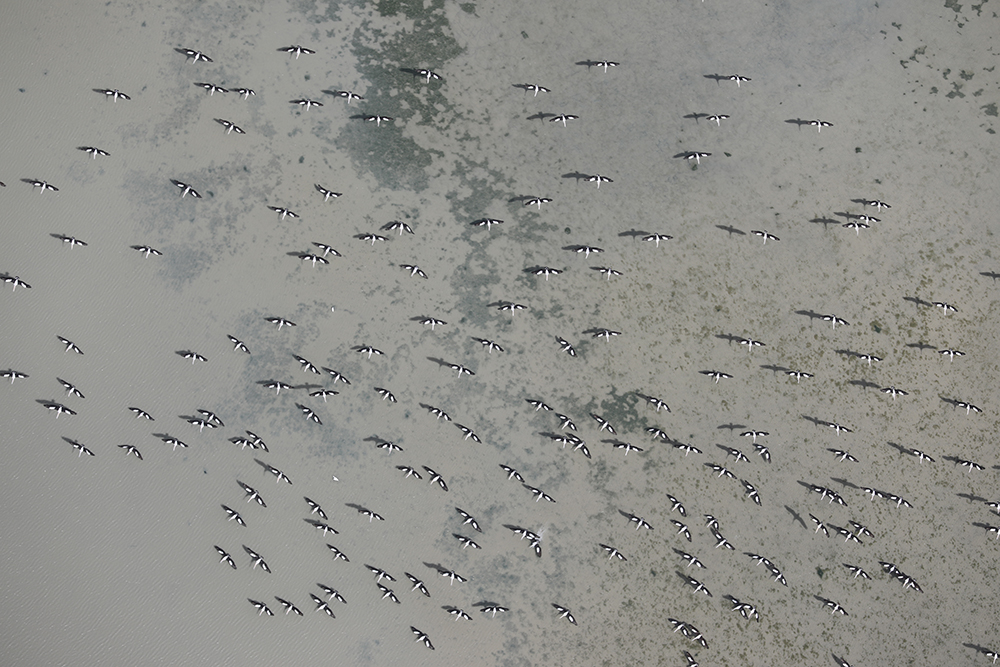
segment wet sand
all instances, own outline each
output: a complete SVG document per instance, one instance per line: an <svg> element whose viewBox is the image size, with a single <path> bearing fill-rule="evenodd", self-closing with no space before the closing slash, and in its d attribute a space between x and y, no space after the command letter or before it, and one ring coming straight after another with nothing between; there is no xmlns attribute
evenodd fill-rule
<svg viewBox="0 0 1000 667"><path fill-rule="evenodd" d="M995 241L997 73L990 62L996 19L988 6L891 2L802 6L707 1L608 7L599 3L440 3L67 6L49 1L5 10L1 189L6 215L0 269L33 285L2 296L1 363L31 376L0 387L5 462L0 487L6 547L0 557L0 662L7 664L294 664L333 659L348 665L683 664L686 649L704 665L833 663L832 653L855 665L988 664L974 646L995 650L995 540L979 525L1000 523L976 497L996 501L996 322ZM574 419L592 460L545 438L560 422L524 401L537 398ZM856 520L874 533L860 545L815 533L808 514L843 527ZM271 378L337 389L326 403L300 389L275 394L256 383ZM600 413L643 452L622 453L605 442L590 412ZM312 612L317 581L346 596L334 619ZM323 536L308 526L304 495L321 503L340 534ZM427 466L444 474L449 491L404 478L395 465ZM354 237L401 219L415 231L372 246ZM746 499L739 481L716 477L704 463L723 463L760 491L761 508ZM201 432L177 418L202 408L218 413L226 427ZM326 242L344 255L316 268L291 256ZM382 599L364 562L391 572L400 606ZM302 372L292 354L343 372L351 386ZM538 503L498 465L511 465L557 501ZM244 451L227 441L248 429L263 436L271 452ZM710 644L706 650L672 630L668 617L696 625ZM418 404L438 406L483 439L478 445ZM540 559L503 524L521 525L542 535ZM249 100L195 88L202 81L257 90ZM650 426L703 450L690 456L647 435ZM878 563L893 561L924 589L904 590ZM716 549L703 515L713 514L736 551ZM789 582L784 588L741 552L769 557ZM759 624L731 612L726 593L757 605ZM738 433L765 429L770 465ZM861 486L899 494L913 509L866 498ZM840 225L861 212L883 219L858 234ZM799 482L836 489L848 506L830 505ZM260 489L268 508L245 503L238 479ZM427 563L450 567L470 580L450 586ZM79 413L56 418L36 401L58 400ZM244 543L265 557L273 574L251 569ZM425 580L432 598L409 592L403 571ZM174 47L200 49L215 62L187 63ZM399 70L424 66L445 78L427 83ZM287 472L294 484L277 484L253 458ZM704 581L714 597L691 592L678 570ZM483 534L461 527L456 505L478 518ZM637 532L618 510L646 517L655 530ZM371 523L343 504L364 504L387 519ZM307 617L285 617L274 595L294 601ZM686 569L673 548L696 554L707 569ZM552 197L539 211L510 199L528 195ZM529 306L513 316L488 305L503 299ZM291 43L317 50L298 59L275 51ZM850 616L831 616L816 595L839 601ZM395 117L379 128L352 116L368 112ZM191 446L173 451L152 433L171 433ZM606 58L622 63L606 72L574 63ZM92 90L117 87L133 98L115 103ZM344 88L367 98L349 106L328 92ZM474 610L482 601L510 608L494 619ZM656 413L635 392L662 398L672 411ZM577 243L606 250L587 259L563 248ZM192 184L204 198L181 197L170 178ZM240 510L249 527L227 522L220 503ZM265 600L277 617L258 617L246 598ZM523 272L533 265L565 270L547 280ZM697 166L672 156L692 150L712 153ZM622 332L608 342L582 333L596 326ZM415 644L410 625L428 632L436 651ZM923 450L938 460L923 464L892 445ZM55 377L73 382L87 398L66 397ZM441 605L463 607L474 621L453 621ZM851 323L837 328L806 313L836 314ZM386 353L368 360L350 348L369 343ZM21 178L48 180L61 190L40 193ZM614 544L629 561L610 561L597 544ZM232 554L238 571L219 564L213 544ZM489 231L467 224L485 216L506 221ZM323 426L304 420L295 402L316 409ZM552 602L571 608L579 627L558 618ZM578 114L565 128L536 114ZM876 214L858 199L883 199L893 208ZM844 562L862 566L874 580L851 579ZM304 96L326 105L305 111L287 102ZM671 518L690 526L693 542L674 535ZM56 335L76 341L85 355L63 352ZM987 469L967 472L945 456L976 461ZM512 86L520 82L548 86L537 98ZM477 374L462 377L433 359L465 365ZM96 455L79 457L63 437L85 443ZM740 448L751 460L735 463L718 445ZM267 206L287 206L302 217L280 220ZM262 318L284 316L299 326L278 330ZM673 236L656 248L633 231ZM209 358L195 365L174 354L187 348ZM483 550L460 549L455 532L474 538ZM213 119L226 118L247 131L228 135ZM671 513L667 493L683 501L689 517ZM74 235L89 245L71 248L49 235ZM821 131L788 121L818 119L834 123ZM844 448L860 462L838 462L827 448ZM233 351L227 333L246 341L252 355ZM326 541L350 555L350 564L332 560ZM83 144L111 152L94 160L75 148ZM472 337L495 340L505 351L488 353ZM839 422L854 430L838 436L817 421ZM934 351L948 346L967 353L951 362ZM132 244L148 244L164 254L144 259ZM607 281L592 266L611 266L624 274ZM599 189L574 173L609 175ZM344 194L324 203L314 182ZM412 278L399 264L418 264L429 279ZM699 373L711 368L734 376L716 383ZM401 445L390 457L366 437ZM953 400L974 402L984 413L966 415ZM730 114L719 127L694 113ZM556 335L576 346L575 359L560 351ZM910 393L893 399L878 390L891 384ZM149 410L156 422L136 419L127 406ZM872 368L846 352L880 355ZM375 387L390 388L399 403L380 400ZM708 75L750 76L741 86ZM446 320L432 331L411 317ZM748 354L739 337L766 342ZM815 374L796 384L786 368ZM137 445L143 462L116 448ZM764 245L751 229L779 236ZM955 314L924 304L953 302Z"/></svg>

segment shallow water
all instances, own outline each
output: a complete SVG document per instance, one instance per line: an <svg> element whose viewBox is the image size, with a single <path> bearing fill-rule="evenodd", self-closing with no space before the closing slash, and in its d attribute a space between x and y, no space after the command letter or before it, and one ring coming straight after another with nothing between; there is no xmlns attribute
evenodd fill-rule
<svg viewBox="0 0 1000 667"><path fill-rule="evenodd" d="M995 247L997 72L991 63L997 19L988 5L723 3L672 3L348 3L25 5L2 9L7 76L0 80L5 212L0 270L32 284L2 296L0 364L31 376L0 387L3 437L0 657L3 664L266 664L334 659L343 664L682 664L688 650L704 665L879 664L988 664L975 647L995 650L996 541L982 526L1000 523L981 500L997 500L995 342L998 314ZM573 419L593 459L548 440L560 421L525 401L537 398ZM858 521L875 534L861 545L815 533L809 514L839 526ZM313 612L317 581L338 588L350 604L332 603L336 620ZM324 536L308 526L304 495L321 503L340 534ZM301 388L276 394L257 383L270 379L337 389L325 403ZM428 466L444 475L449 491L404 477L396 465ZM761 508L748 501L738 480L719 479L704 463L722 463L760 490ZM365 563L392 573L401 605L382 600ZM344 255L315 267L288 254L312 250L311 242L327 243ZM640 452L613 450L591 413L603 414ZM355 238L395 219L414 230L372 245ZM293 354L344 373L351 386L302 371ZM176 417L215 411L226 427L200 432ZM510 465L557 502L537 502L498 465ZM878 563L890 560L921 584L923 594L903 589ZM264 437L271 452L243 450L227 441L248 429ZM769 465L738 434L752 428L768 431ZM761 553L781 569L789 586L780 586L741 552ZM654 426L704 452L687 456L643 431ZM542 535L541 559L503 525L520 525ZM438 406L483 439L478 445L419 404ZM196 88L202 81L257 90L250 100ZM713 514L736 551L717 549L703 515ZM757 605L759 624L730 611L727 594ZM708 650L674 632L669 617L698 627ZM848 506L830 505L800 482L832 487ZM865 496L863 486L907 498L912 510ZM861 212L883 219L858 233L841 225ZM237 479L258 488L268 508L245 503ZM242 544L263 555L273 574L253 570ZM55 418L38 400L60 401L79 413ZM253 459L281 468L294 484L277 484ZM450 585L427 564L453 569L470 581ZM424 579L432 598L409 591L405 571ZM672 549L694 553L708 568L688 570ZM285 617L274 595L294 601L306 618ZM400 70L426 66L444 78L430 83ZM202 50L215 62L190 63L174 47ZM691 591L677 571L704 581L714 597ZM478 518L483 534L462 527L456 505ZM344 503L366 505L387 520L370 523ZM607 72L575 63L604 57L621 63ZM192 184L204 198L180 197L170 178ZM850 615L833 617L814 595L838 601ZM113 103L92 88L119 88L133 98ZM655 529L636 531L619 510L643 516ZM291 43L317 50L298 59L275 50ZM249 527L227 522L220 503L240 510ZM564 248L581 243L606 250L588 259ZM277 617L258 617L246 598L266 601ZM173 451L153 433L173 434L191 446ZM535 265L565 270L546 280L523 271ZM691 149L713 154L696 164L672 157ZM539 210L512 199L529 195L554 199ZM410 625L429 633L435 652L415 643ZM511 609L494 618L475 610L488 601ZM231 553L239 569L219 565L213 544ZM381 128L354 116L377 113L395 118ZM55 377L73 382L87 398L67 397ZM328 92L347 89L366 97L349 105ZM512 316L490 304L507 300L528 306ZM920 448L938 461L922 464L899 448ZM21 178L47 180L61 189L40 193ZM658 412L635 392L662 398L672 410ZM441 606L463 607L474 620L454 621ZM598 544L617 546L629 561L610 561ZM812 315L833 313L851 323L834 328ZM468 223L485 216L506 221L488 231ZM978 461L986 470L966 472L948 457ZM864 567L873 580L853 579L841 563ZM605 327L622 332L608 342L584 332ZM287 102L304 96L325 104L307 111ZM578 627L559 618L551 603L571 608ZM214 118L229 119L247 132L227 135ZM63 436L86 444L96 456L78 456ZM292 208L301 218L281 220L267 205ZM324 424L308 422L294 404L310 405ZM751 460L735 463L719 446L740 448ZM693 541L674 535L671 519L688 524ZM174 354L193 349L209 360L195 365ZM578 114L564 127L536 114ZM893 208L876 214L862 199L885 199ZM845 448L860 462L839 462L827 448ZM474 538L483 550L462 549L453 532ZM369 359L350 348L370 344L386 353ZM821 131L792 122L817 118L834 123ZM112 153L94 160L75 148L84 144ZM537 83L552 89L533 98L518 83ZM371 439L392 441L404 449L389 456ZM934 351L947 346L967 353L951 362ZM244 340L253 354L233 351L227 333ZM689 517L672 512L666 493L683 501ZM657 247L640 239L651 232L673 236ZM85 353L64 352L56 336L72 339ZM712 368L734 376L716 383L699 373ZM144 259L133 246L146 243L164 254ZM332 560L327 541L350 556L350 564ZM413 320L428 315L447 321L433 330ZM297 322L279 330L262 319L271 315ZM49 235L75 236L89 245L73 248ZM611 266L624 274L606 281L594 266ZM473 337L494 340L505 349L488 353ZM476 375L461 376L438 361L468 366ZM313 183L344 194L326 203ZM966 415L955 400L978 404L984 413ZM878 390L891 384L910 393L893 399ZM399 264L417 264L429 278L412 277ZM575 359L560 351L557 335L576 347ZM871 368L848 352L882 356ZM142 406L156 421L138 420L128 406ZM576 174L609 176L599 189ZM387 387L399 402L383 401L371 388ZM718 126L693 113L731 115ZM764 243L751 230L766 230L781 240ZM853 428L838 437L822 420ZM767 343L748 353L740 337ZM116 448L137 445L142 462ZM789 368L816 375L796 383Z"/></svg>

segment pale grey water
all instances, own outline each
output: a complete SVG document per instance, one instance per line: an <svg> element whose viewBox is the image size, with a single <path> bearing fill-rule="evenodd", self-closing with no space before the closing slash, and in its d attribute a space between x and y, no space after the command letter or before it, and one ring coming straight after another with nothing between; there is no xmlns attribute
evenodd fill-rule
<svg viewBox="0 0 1000 667"><path fill-rule="evenodd" d="M857 665L988 664L970 645L997 649L996 541L976 524L1000 520L958 492L1000 501L996 475L997 284L980 272L996 271L996 16L988 4L707 2L519 3L16 4L1 11L6 74L1 79L4 219L0 269L33 285L1 296L0 363L31 375L0 388L3 443L0 663L13 665L368 664L684 665L684 649L705 665L833 665L832 653ZM343 372L353 382L323 404L300 389L274 397L257 380L333 383L301 372L292 353ZM575 419L593 460L538 435L559 427L551 413L533 413L525 398L539 398ZM743 449L751 461L727 464L761 491L760 509L701 464L725 458L717 443ZM864 546L816 535L792 514L871 527ZM860 236L840 226L861 197L894 205ZM675 546L701 558L710 600L681 583ZM348 598L333 620L312 611L316 581L335 586ZM587 414L606 415L643 453L613 451ZM372 247L352 237L397 218L415 230ZM345 255L315 269L285 254L327 242ZM341 534L324 537L308 526L303 494L320 502ZM397 464L436 468L449 481L449 493L400 475ZM382 599L363 562L396 575L400 606ZM509 463L558 501L537 503L498 468ZM673 535L667 492L685 502L693 543ZM766 465L738 433L748 427L768 430L773 463ZM201 434L176 416L214 410L227 426ZM484 439L477 445L418 406L438 405ZM502 526L508 522L544 533L542 559ZM789 587L777 585L740 552L763 553L783 571ZM642 432L649 425L704 450L688 457ZM265 437L271 453L243 451L226 441L248 429ZM672 632L668 617L695 624L710 642L708 651ZM194 81L255 88L255 99L206 94ZM891 560L919 582L925 593L904 590L878 567ZM797 484L800 480L840 490L849 506L829 505ZM713 513L736 552L717 550L700 516ZM730 612L725 593L757 604L759 625ZM913 509L865 499L864 485L898 493ZM834 330L795 311L834 312L852 323ZM470 579L450 587L423 563L442 563ZM714 153L697 170L671 156L688 149ZM632 230L671 234L659 249L621 233ZM237 478L259 488L269 507L246 505ZM507 200L530 193L555 199L538 212ZM445 78L426 85L398 68L431 67ZM36 400L59 400L80 413L55 419ZM277 486L253 457L285 470L295 484ZM264 555L274 573L252 571L242 543ZM607 250L589 261L561 248L581 242ZM540 112L579 114L567 127L528 117ZM646 516L656 530L637 533L617 510ZM803 416L848 424L855 432L838 437ZM408 592L404 570L425 579L433 597ZM486 305L503 298L530 306L512 317ZM607 73L573 64L590 57L622 62ZM615 179L601 188L563 176L577 171ZM455 505L478 517L484 534L461 528ZM492 620L472 607L488 599L511 609ZM343 503L360 503L387 518L371 525ZM921 464L888 444L921 448L938 461ZM396 117L382 129L349 117L364 112ZM460 378L428 357L469 365L477 375ZM167 431L192 445L174 452L150 433ZM820 133L785 121L819 117L835 124ZM376 435L405 448L389 457L364 439ZM200 49L215 62L189 64L173 48ZM522 272L535 264L566 269L547 281ZM797 383L766 366L807 370L817 377ZM694 112L730 114L721 127L684 117ZM605 325L623 334L607 343L580 332ZM205 197L181 199L170 178L192 183ZM721 335L758 338L768 344L751 353ZM673 412L656 414L635 392L662 397ZM349 106L323 91L341 88L367 97ZM285 617L273 595L291 599L307 617ZM851 615L833 617L813 595L836 599ZM241 510L250 527L227 523L220 502ZM842 350L876 353L885 360L871 369ZM274 50L290 43L317 50L296 60ZM941 398L975 402L985 412L967 416ZM107 86L133 96L116 104L90 90ZM611 563L596 544L615 544L630 560ZM276 618L258 618L247 597L268 601ZM916 343L967 352L952 363ZM535 98L511 86L526 81L553 89ZM46 179L61 189L40 194L20 178ZM426 314L448 321L433 332L409 318ZM839 464L826 449L843 446L861 461ZM874 581L851 580L842 563L862 565ZM910 391L894 401L860 380ZM943 457L977 460L987 470L966 472ZM366 343L387 353L369 361L349 348ZM238 571L216 563L215 544L233 554ZM487 354L470 336L497 340L506 352ZM436 651L415 644L410 624L429 633ZM227 136L212 118L228 118L248 131ZM483 216L507 221L490 232L467 224ZM55 377L74 382L87 398L66 397ZM307 423L293 403L315 408L325 424ZM476 538L483 550L461 550L453 531ZM464 607L474 620L454 622L441 605ZM957 304L951 316L906 299ZM273 314L299 323L280 332L262 319ZM625 273L609 282L587 267L601 264ZM62 436L87 444L96 456L79 458ZM226 333L247 341L253 355L232 352ZM698 373L714 367L735 376L717 384ZM316 98L326 106L302 112L287 101ZM550 603L569 606L580 626L558 618ZM209 357L195 366L173 353L186 348ZM302 218L280 221L268 205L293 208ZM86 354L63 353L56 335L73 339ZM149 243L165 255L143 259L131 246ZM113 155L92 161L79 147L94 144ZM334 562L323 542L341 547L352 562ZM705 74L751 76L741 88ZM324 204L313 182L345 194ZM52 233L78 236L88 247L66 247ZM400 263L418 263L429 279L410 278ZM762 245L751 229L767 229L782 240ZM577 346L577 359L559 351L557 334ZM372 386L388 387L400 403L380 401ZM157 421L137 421L127 406L146 408ZM142 462L116 448L124 442L141 448Z"/></svg>

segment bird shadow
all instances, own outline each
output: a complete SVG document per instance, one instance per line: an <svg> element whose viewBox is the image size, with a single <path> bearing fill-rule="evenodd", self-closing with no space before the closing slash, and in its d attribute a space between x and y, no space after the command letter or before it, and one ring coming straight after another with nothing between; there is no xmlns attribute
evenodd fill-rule
<svg viewBox="0 0 1000 667"><path fill-rule="evenodd" d="M718 86L722 80L730 80L730 77L726 75L720 75L716 73L711 74L707 74L703 75L703 78L715 80Z"/></svg>
<svg viewBox="0 0 1000 667"><path fill-rule="evenodd" d="M584 334L595 335L605 332L604 331L604 329L598 328L591 328L580 332Z"/></svg>
<svg viewBox="0 0 1000 667"><path fill-rule="evenodd" d="M527 84L512 84L512 88L513 87L524 90L525 93L530 92L534 90L531 85Z"/></svg>
<svg viewBox="0 0 1000 667"><path fill-rule="evenodd" d="M631 521L634 515L630 513L624 511L620 509L618 509L619 514L628 519Z"/></svg>
<svg viewBox="0 0 1000 667"><path fill-rule="evenodd" d="M892 441L887 441L886 444L895 449L900 453L906 454L910 455L911 453L910 448L904 447L904 446Z"/></svg>
<svg viewBox="0 0 1000 667"><path fill-rule="evenodd" d="M739 455L743 453L738 449L734 448L724 445L716 443L715 446L725 452L727 456L735 456L739 459Z"/></svg>
<svg viewBox="0 0 1000 667"><path fill-rule="evenodd" d="M784 509L790 513L794 521L800 524L803 528L808 530L808 527L799 513L789 506L785 504Z"/></svg>
<svg viewBox="0 0 1000 667"><path fill-rule="evenodd" d="M773 373L782 373L787 372L792 369L785 367L772 364L764 364L759 367L765 370L769 370Z"/></svg>
<svg viewBox="0 0 1000 667"><path fill-rule="evenodd" d="M784 122L787 124L793 124L797 126L797 129L801 130L802 125L810 125L811 121L798 118L794 119L786 119Z"/></svg>
<svg viewBox="0 0 1000 667"><path fill-rule="evenodd" d="M716 228L727 232L731 236L734 234L746 236L746 232L743 231L730 225L716 225Z"/></svg>
<svg viewBox="0 0 1000 667"><path fill-rule="evenodd" d="M554 118L557 114L546 112L538 112L526 117L527 120L541 120L543 121L549 118Z"/></svg>
<svg viewBox="0 0 1000 667"><path fill-rule="evenodd" d="M512 198L508 200L508 203L515 203L515 202L524 204L524 202L528 201L535 198L534 196L530 195L521 195Z"/></svg>
<svg viewBox="0 0 1000 667"><path fill-rule="evenodd" d="M838 221L830 218L824 217L819 217L808 220L810 223L819 224L823 224L825 229L830 225L838 225L842 224Z"/></svg>
<svg viewBox="0 0 1000 667"><path fill-rule="evenodd" d="M849 488L857 490L859 487L846 479L834 477L830 477L830 480L836 484L840 485L841 489Z"/></svg>
<svg viewBox="0 0 1000 667"><path fill-rule="evenodd" d="M743 340L743 338L732 334L725 333L715 334L715 338L726 341L731 344L734 342L739 342Z"/></svg>
<svg viewBox="0 0 1000 667"><path fill-rule="evenodd" d="M512 524L503 524L503 527L508 529L512 531L521 531L526 530L520 526ZM424 564L432 567L426 563Z"/></svg>
<svg viewBox="0 0 1000 667"><path fill-rule="evenodd" d="M817 319L821 320L826 316L811 310L798 310L794 313L802 316L809 317L811 321Z"/></svg>
<svg viewBox="0 0 1000 667"><path fill-rule="evenodd" d="M991 271L986 271L979 274L985 277L990 277L994 282L1000 277L1000 273Z"/></svg>
<svg viewBox="0 0 1000 667"><path fill-rule="evenodd" d="M675 570L675 574L686 584L690 585L691 583L689 576L679 570Z"/></svg>
<svg viewBox="0 0 1000 667"><path fill-rule="evenodd" d="M902 299L904 300L913 303L918 307L920 306L931 307L935 304L924 300L917 297L907 296Z"/></svg>
<svg viewBox="0 0 1000 667"><path fill-rule="evenodd" d="M878 389L879 385L875 383L869 381L865 379L857 379L849 381L849 384L861 387L866 390L869 388L874 388Z"/></svg>
<svg viewBox="0 0 1000 667"><path fill-rule="evenodd" d="M987 499L972 493L956 493L956 496L963 498L971 502L977 502L975 503L983 502L987 502Z"/></svg>
<svg viewBox="0 0 1000 667"><path fill-rule="evenodd" d="M424 566L430 569L432 569L439 573L450 571L444 566L439 563L435 563L423 562Z"/></svg>
<svg viewBox="0 0 1000 667"><path fill-rule="evenodd" d="M801 415L802 418L813 423L814 425L819 426L824 426L824 427L829 425L829 421L819 419L812 416L806 415Z"/></svg>
<svg viewBox="0 0 1000 667"><path fill-rule="evenodd" d="M535 265L523 269L524 273L534 274L547 269L551 267L547 267L540 265Z"/></svg>
<svg viewBox="0 0 1000 667"><path fill-rule="evenodd" d="M836 664L840 667L844 667L845 665L849 667L849 663L843 658L831 652L831 655Z"/></svg>
<svg viewBox="0 0 1000 667"><path fill-rule="evenodd" d="M991 655L996 652L992 649L975 644L971 643L963 643L963 646L974 650L985 655Z"/></svg>
<svg viewBox="0 0 1000 667"><path fill-rule="evenodd" d="M639 237L644 237L649 235L650 232L632 229L627 231L621 232L617 235L620 237L632 237L633 239Z"/></svg>
<svg viewBox="0 0 1000 667"><path fill-rule="evenodd" d="M292 389L301 389L308 390L320 388L324 388L322 384L312 383L304 383L302 384L294 385Z"/></svg>
<svg viewBox="0 0 1000 667"><path fill-rule="evenodd" d="M725 429L730 431L730 434L736 430L747 428L747 426L743 424L731 423L725 423L727 424L722 424L716 427L719 430Z"/></svg>
<svg viewBox="0 0 1000 667"><path fill-rule="evenodd" d="M567 179L575 179L578 184L581 179L585 180L590 179L591 175L577 171L568 173L562 175L562 178Z"/></svg>
<svg viewBox="0 0 1000 667"><path fill-rule="evenodd" d="M684 119L694 119L698 124L699 119L707 117L710 114L696 112L695 113L691 113L683 116Z"/></svg>
<svg viewBox="0 0 1000 667"><path fill-rule="evenodd" d="M500 606L499 604L493 601L487 600L481 600L483 601L476 602L471 605L473 607L487 607Z"/></svg>
<svg viewBox="0 0 1000 667"><path fill-rule="evenodd" d="M922 341L919 341L914 343L907 343L905 346L909 348L913 348L922 351L929 349L936 350L935 346L928 344Z"/></svg>

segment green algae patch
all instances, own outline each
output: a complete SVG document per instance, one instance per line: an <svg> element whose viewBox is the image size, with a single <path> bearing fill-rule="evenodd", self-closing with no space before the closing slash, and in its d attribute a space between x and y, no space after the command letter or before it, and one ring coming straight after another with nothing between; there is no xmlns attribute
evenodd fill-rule
<svg viewBox="0 0 1000 667"><path fill-rule="evenodd" d="M425 81L415 70L426 68L435 69L459 56L463 50L454 37L445 13L443 0L434 0L428 3L399 0L384 0L375 5L379 17L365 18L354 31L350 42L356 69L369 84L363 104L333 142L337 147L348 152L357 168L371 173L383 187L424 191L428 186L430 178L427 170L436 158L444 158L444 153L422 145L405 131L407 125L438 127L454 116L455 108L448 102L448 81ZM375 126L363 117L375 114L392 117L393 121Z"/></svg>

